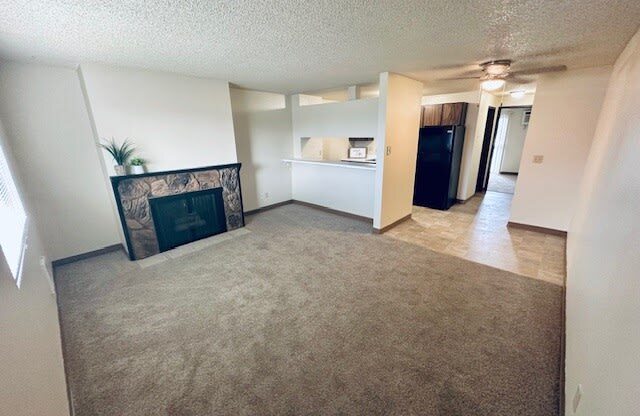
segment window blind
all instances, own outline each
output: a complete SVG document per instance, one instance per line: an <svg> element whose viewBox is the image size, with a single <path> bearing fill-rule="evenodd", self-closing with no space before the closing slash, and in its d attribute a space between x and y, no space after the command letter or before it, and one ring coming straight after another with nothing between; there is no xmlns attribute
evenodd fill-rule
<svg viewBox="0 0 640 416"><path fill-rule="evenodd" d="M25 233L26 215L13 178L10 171L5 154L0 146L0 246L14 279L19 283L22 263Z"/></svg>

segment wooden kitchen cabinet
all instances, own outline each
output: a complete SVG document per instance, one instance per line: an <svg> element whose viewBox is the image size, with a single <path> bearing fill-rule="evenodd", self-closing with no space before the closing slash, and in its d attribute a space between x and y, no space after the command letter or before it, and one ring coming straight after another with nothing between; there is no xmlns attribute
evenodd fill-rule
<svg viewBox="0 0 640 416"><path fill-rule="evenodd" d="M465 125L466 111L467 103L447 103L442 105L442 114L441 125Z"/></svg>
<svg viewBox="0 0 640 416"><path fill-rule="evenodd" d="M423 106L422 115L422 122L421 127L434 126L464 125L465 123L467 107L467 103L460 102L458 103L449 103L433 105L427 105Z"/></svg>
<svg viewBox="0 0 640 416"><path fill-rule="evenodd" d="M439 126L442 118L442 112L443 108L442 105L423 105L422 120L422 127L429 126Z"/></svg>

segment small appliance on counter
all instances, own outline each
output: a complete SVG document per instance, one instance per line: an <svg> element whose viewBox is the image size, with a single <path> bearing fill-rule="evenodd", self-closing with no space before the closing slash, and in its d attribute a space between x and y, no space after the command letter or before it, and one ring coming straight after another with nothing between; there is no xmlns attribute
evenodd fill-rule
<svg viewBox="0 0 640 416"><path fill-rule="evenodd" d="M372 156L367 156L367 147L352 147L348 149L348 157L340 160L346 162L350 162L370 164L376 164L376 159L375 154L371 155Z"/></svg>

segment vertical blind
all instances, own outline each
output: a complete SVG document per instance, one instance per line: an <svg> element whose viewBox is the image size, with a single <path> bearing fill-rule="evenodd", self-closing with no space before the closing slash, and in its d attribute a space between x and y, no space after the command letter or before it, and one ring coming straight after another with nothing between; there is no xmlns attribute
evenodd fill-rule
<svg viewBox="0 0 640 416"><path fill-rule="evenodd" d="M0 146L0 246L13 276L16 281L19 281L22 263L26 215L7 162L6 155Z"/></svg>

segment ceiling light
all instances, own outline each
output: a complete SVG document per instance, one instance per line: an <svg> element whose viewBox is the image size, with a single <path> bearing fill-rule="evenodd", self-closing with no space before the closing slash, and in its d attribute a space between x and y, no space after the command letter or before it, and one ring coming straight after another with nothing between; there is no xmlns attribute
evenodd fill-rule
<svg viewBox="0 0 640 416"><path fill-rule="evenodd" d="M498 89L504 86L505 84L505 80L503 79L488 79L483 81L482 81L481 85L483 90L489 91L493 91Z"/></svg>
<svg viewBox="0 0 640 416"><path fill-rule="evenodd" d="M510 60L500 60L494 61L484 63L480 65L486 73L493 76L507 74L510 68L511 62Z"/></svg>
<svg viewBox="0 0 640 416"><path fill-rule="evenodd" d="M525 91L523 90L515 90L510 92L511 97L517 99L524 97L525 93Z"/></svg>

